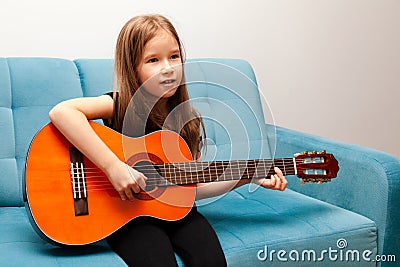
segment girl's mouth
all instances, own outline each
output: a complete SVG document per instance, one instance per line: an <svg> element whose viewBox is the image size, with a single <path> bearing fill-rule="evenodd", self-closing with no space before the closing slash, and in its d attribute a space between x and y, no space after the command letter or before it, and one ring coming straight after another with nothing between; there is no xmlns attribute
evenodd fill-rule
<svg viewBox="0 0 400 267"><path fill-rule="evenodd" d="M161 84L163 84L167 85L175 83L175 80L171 79L167 79L169 80L162 81Z"/></svg>

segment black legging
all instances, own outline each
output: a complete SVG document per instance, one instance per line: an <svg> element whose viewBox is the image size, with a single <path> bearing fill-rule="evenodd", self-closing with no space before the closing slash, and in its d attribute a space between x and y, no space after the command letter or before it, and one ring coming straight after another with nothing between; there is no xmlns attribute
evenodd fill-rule
<svg viewBox="0 0 400 267"><path fill-rule="evenodd" d="M180 220L176 221L165 221L149 217L140 217L133 220L106 239L115 252L130 266L136 267L147 266L177 266L174 251L178 254L187 267L197 266L218 267L226 266L226 262L225 257L218 239L213 229L207 220L194 207L187 216Z"/></svg>

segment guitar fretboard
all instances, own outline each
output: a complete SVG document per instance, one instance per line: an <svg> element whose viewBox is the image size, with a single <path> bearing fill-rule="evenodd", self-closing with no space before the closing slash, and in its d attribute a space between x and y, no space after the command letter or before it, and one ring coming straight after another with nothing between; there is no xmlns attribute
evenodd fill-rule
<svg viewBox="0 0 400 267"><path fill-rule="evenodd" d="M274 167L279 167L282 171L284 175L292 175L297 174L295 159L291 158L281 158L283 159L267 160L239 160L225 161L203 162L196 162L174 163L149 165L134 167L139 171L143 172L150 180L156 179L157 186L184 185L189 184L222 181L227 181L245 179L254 179L268 177L273 174L275 174Z"/></svg>

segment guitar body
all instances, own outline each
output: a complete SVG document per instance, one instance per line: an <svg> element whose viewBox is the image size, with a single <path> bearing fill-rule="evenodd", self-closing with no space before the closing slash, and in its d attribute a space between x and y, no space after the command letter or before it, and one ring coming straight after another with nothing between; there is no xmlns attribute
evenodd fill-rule
<svg viewBox="0 0 400 267"><path fill-rule="evenodd" d="M70 148L73 147L52 124L48 124L37 134L31 144L27 159L25 177L27 208L31 218L31 222L40 235L53 243L69 245L80 245L92 243L105 238L133 219L139 216L151 216L166 220L177 220L184 217L193 206L196 190L194 185L174 186L160 188L156 187L149 192L140 192L134 201L122 201L119 195L103 172L86 158L82 156L84 168L85 184L79 184L81 192L76 193L74 187L78 184L72 179L71 166L71 155ZM97 134L120 159L132 166L141 163L153 163L188 162L192 160L190 151L184 141L178 134L168 131L160 131L138 138L132 138L124 136L102 125L91 122L91 125ZM81 186L86 191L84 196ZM84 209L80 210L83 202Z"/></svg>

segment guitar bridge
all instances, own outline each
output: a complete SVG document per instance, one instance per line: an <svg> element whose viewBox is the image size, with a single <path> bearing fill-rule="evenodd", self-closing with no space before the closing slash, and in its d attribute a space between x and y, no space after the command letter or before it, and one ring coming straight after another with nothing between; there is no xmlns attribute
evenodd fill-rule
<svg viewBox="0 0 400 267"><path fill-rule="evenodd" d="M74 208L75 216L83 216L89 214L88 209L87 192L87 188L85 170L83 156L81 152L74 147L70 147L69 151L70 155L70 165L71 171L70 169L71 177L72 191L74 202Z"/></svg>

